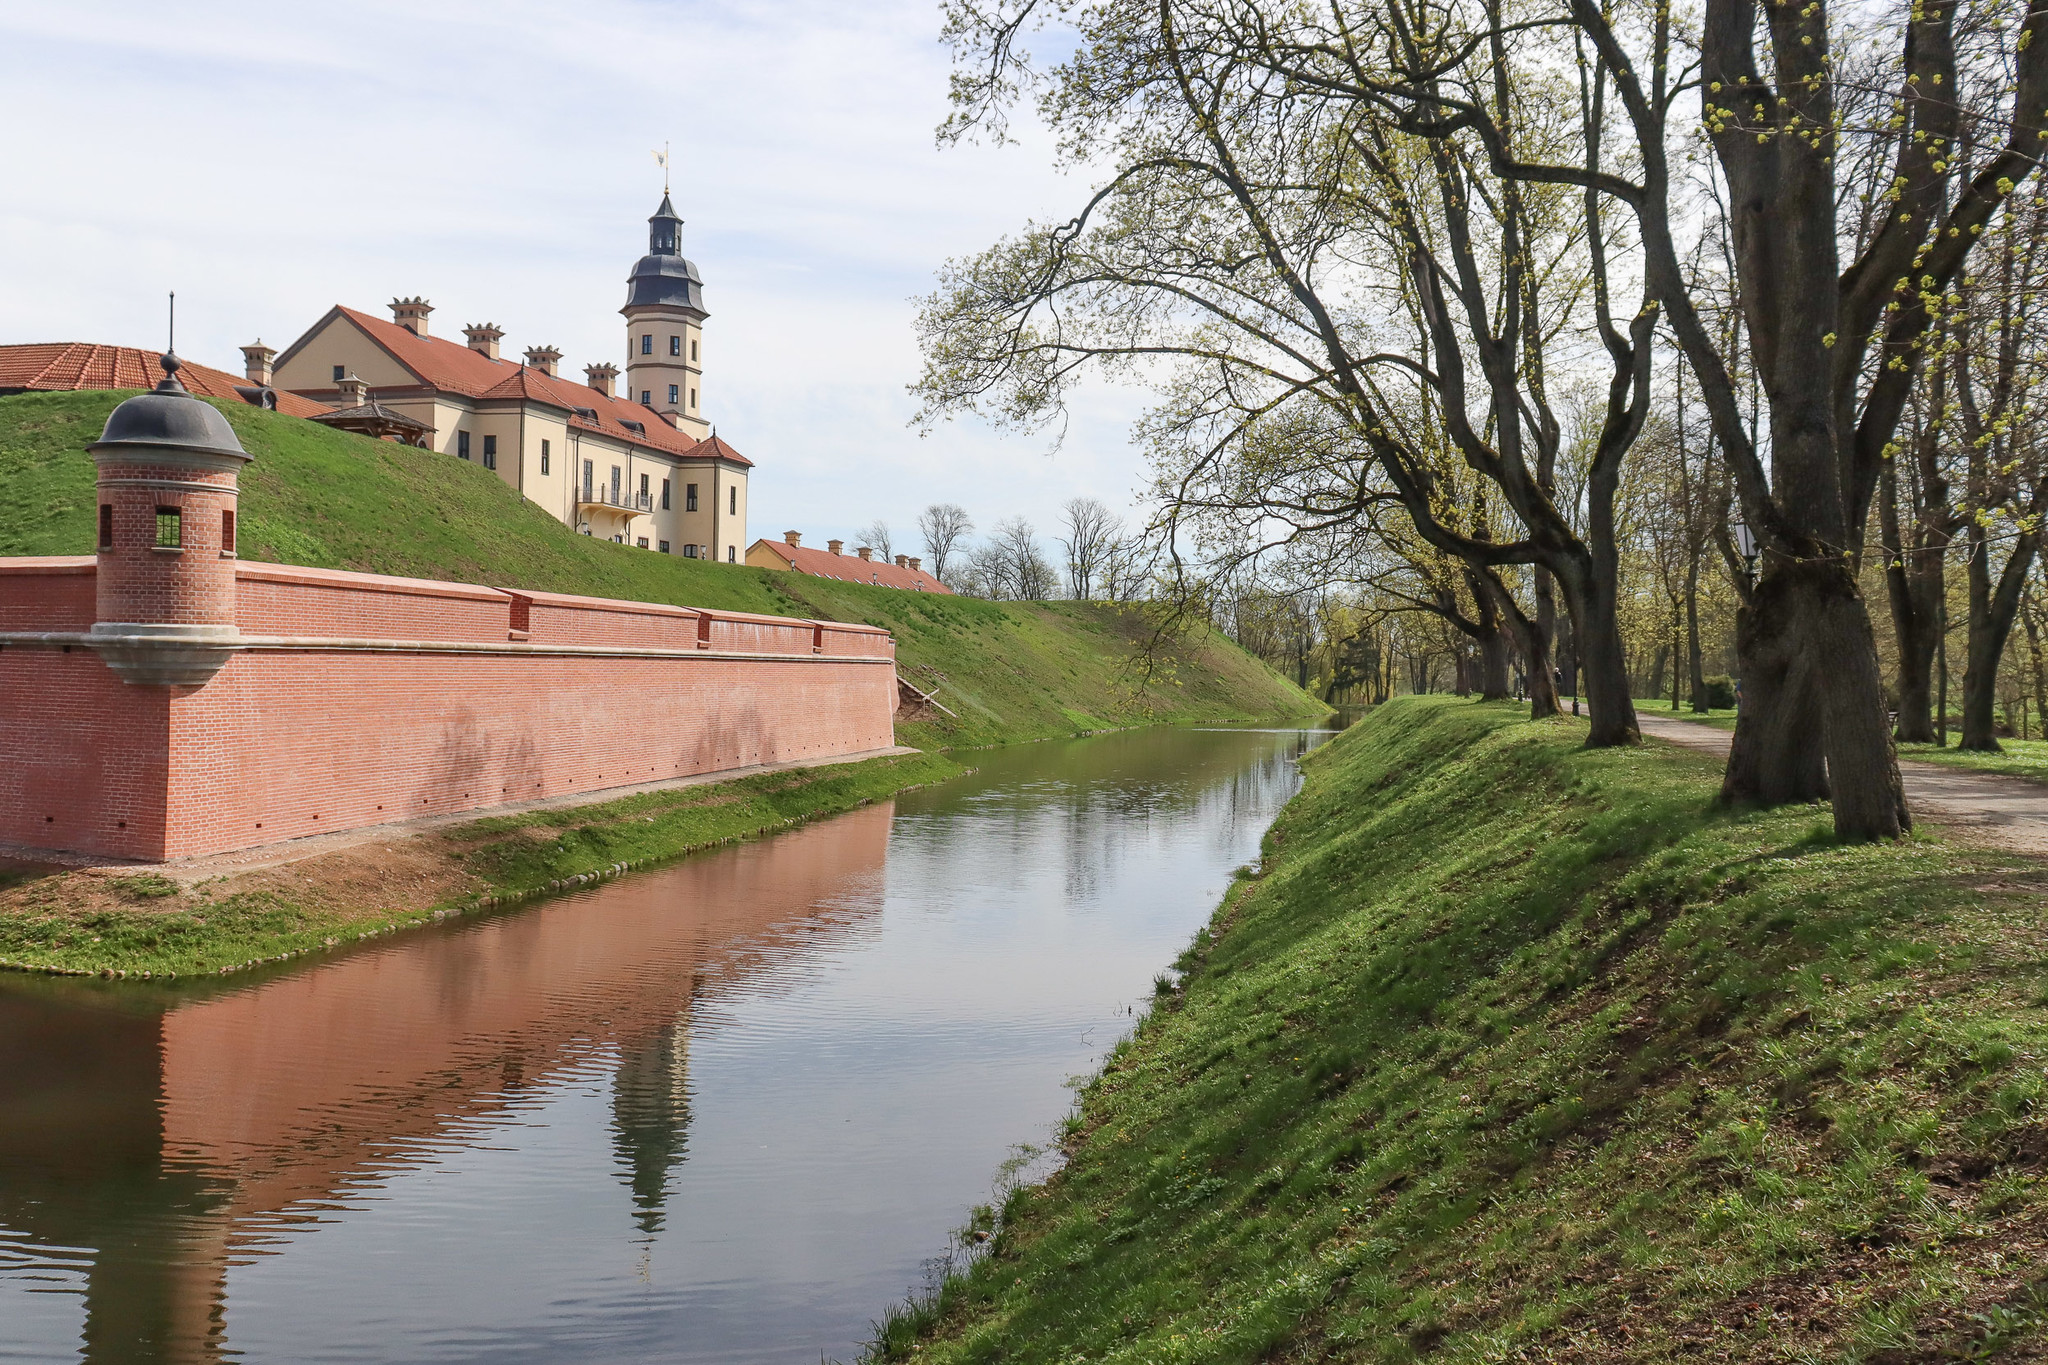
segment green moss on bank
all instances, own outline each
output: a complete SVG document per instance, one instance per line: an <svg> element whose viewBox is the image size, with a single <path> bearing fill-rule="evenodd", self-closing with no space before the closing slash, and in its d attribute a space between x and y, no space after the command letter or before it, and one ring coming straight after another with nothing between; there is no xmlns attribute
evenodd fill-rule
<svg viewBox="0 0 2048 1365"><path fill-rule="evenodd" d="M1206 631L1172 644L1149 672L1138 667L1152 624L1141 610L1086 603L1002 603L901 591L655 553L574 534L481 465L341 432L238 404L218 404L254 458L241 477L239 536L243 557L266 561L880 625L894 633L900 673L954 711L899 723L899 740L922 748L980 746L1146 723L1321 715L1324 708L1232 643ZM125 392L27 393L0 399L0 556L91 553L94 534L93 466L83 452Z"/></svg>
<svg viewBox="0 0 2048 1365"><path fill-rule="evenodd" d="M1269 833L1261 873L1242 880L1180 965L1185 974L1083 1094L1062 1174L1006 1198L991 1250L935 1299L889 1320L878 1353L933 1362L1666 1359L1893 1361L1984 1358L2043 1348L2048 1309L2048 944L2037 865L1922 838L1894 846L1835 846L1819 810L1734 813L1715 808L1716 764L1664 746L1587 753L1574 722L1527 723L1513 709L1425 697L1385 705L1305 762L1306 786Z"/></svg>
<svg viewBox="0 0 2048 1365"><path fill-rule="evenodd" d="M26 882L0 895L0 966L32 971L153 976L222 972L326 948L673 858L695 850L778 831L804 820L838 813L961 773L962 767L939 755L917 754L786 771L629 796L600 804L491 817L413 837L379 882L377 853L359 848L309 859L268 875L203 882L188 888L162 875L67 874ZM417 895L423 883L441 894Z"/></svg>

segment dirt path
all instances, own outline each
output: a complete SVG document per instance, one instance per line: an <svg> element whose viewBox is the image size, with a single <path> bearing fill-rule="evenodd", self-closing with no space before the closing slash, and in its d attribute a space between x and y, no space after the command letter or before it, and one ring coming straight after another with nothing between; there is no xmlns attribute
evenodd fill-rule
<svg viewBox="0 0 2048 1365"><path fill-rule="evenodd" d="M1973 840L2028 854L2048 854L2048 788L2018 779L1919 762L1901 761L1900 767L1908 803L1916 819L1923 818L1961 832ZM1717 756L1725 756L1732 743L1732 733L1706 725L1637 713L1642 734Z"/></svg>

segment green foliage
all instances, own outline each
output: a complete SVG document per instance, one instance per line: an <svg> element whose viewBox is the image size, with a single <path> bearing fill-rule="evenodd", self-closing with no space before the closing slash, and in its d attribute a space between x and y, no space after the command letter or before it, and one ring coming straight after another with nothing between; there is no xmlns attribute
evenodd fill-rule
<svg viewBox="0 0 2048 1365"><path fill-rule="evenodd" d="M1261 872L1238 881L1146 1018L1084 1093L1068 1166L1048 1185L1011 1194L990 1252L934 1295L896 1312L876 1353L893 1360L1094 1362L1602 1358L1864 1359L1975 1358L2041 1339L2042 1221L2048 1214L2048 1032L2037 896L2009 879L2022 864L1921 839L1893 845L1836 845L1807 809L1737 813L1715 807L1716 763L1666 746L1585 752L1576 722L1526 723L1511 708L1418 697L1387 704L1304 763L1308 782L1269 834Z"/></svg>
<svg viewBox="0 0 2048 1365"><path fill-rule="evenodd" d="M1710 709L1733 710L1737 704L1735 680L1726 675L1707 675L1703 679L1705 698Z"/></svg>
<svg viewBox="0 0 2048 1365"><path fill-rule="evenodd" d="M664 555L573 534L497 476L476 464L341 432L238 404L218 404L255 460L243 473L239 536L243 557L259 560L879 625L896 634L899 670L952 711L902 723L898 738L919 747L974 746L1157 721L1314 715L1323 709L1221 636L1201 635L1167 650L1150 680L1138 663L1153 626L1142 610L1087 603L1001 603L892 590ZM75 392L0 397L0 555L88 554L94 539L93 473L83 448L95 439L121 393Z"/></svg>

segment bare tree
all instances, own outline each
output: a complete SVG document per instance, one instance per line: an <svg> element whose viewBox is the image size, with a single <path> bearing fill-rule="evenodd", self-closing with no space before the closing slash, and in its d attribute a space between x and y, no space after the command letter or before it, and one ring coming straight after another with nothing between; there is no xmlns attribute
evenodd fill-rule
<svg viewBox="0 0 2048 1365"><path fill-rule="evenodd" d="M1066 502L1063 507L1065 534L1058 539L1064 551L1071 595L1077 599L1091 599L1095 594L1096 581L1122 530L1120 520L1100 501L1091 497L1077 497Z"/></svg>
<svg viewBox="0 0 2048 1365"><path fill-rule="evenodd" d="M1035 529L1023 517L1011 517L997 524L991 534L990 547L1000 559L1004 595L1019 600L1044 600L1055 596L1058 586L1058 573L1037 541Z"/></svg>
<svg viewBox="0 0 2048 1365"><path fill-rule="evenodd" d="M975 528L966 510L953 503L930 504L919 516L918 523L933 576L948 583L947 570L954 561L961 542Z"/></svg>
<svg viewBox="0 0 2048 1365"><path fill-rule="evenodd" d="M878 518L856 532L856 544L872 548L879 559L885 563L892 559L892 545L890 528L883 519Z"/></svg>

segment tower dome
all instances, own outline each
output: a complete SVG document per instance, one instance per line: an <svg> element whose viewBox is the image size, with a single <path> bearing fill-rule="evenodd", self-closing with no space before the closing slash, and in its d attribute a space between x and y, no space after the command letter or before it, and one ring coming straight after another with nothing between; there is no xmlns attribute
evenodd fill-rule
<svg viewBox="0 0 2048 1365"><path fill-rule="evenodd" d="M629 276L628 298L621 312L627 320L626 400L643 405L695 440L703 440L710 432L703 415L701 358L702 326L708 315L703 306L702 283L695 264L680 254L681 218L676 214L666 189L657 212L649 219L649 252L638 261Z"/></svg>
<svg viewBox="0 0 2048 1365"><path fill-rule="evenodd" d="M680 231L682 223L666 192L657 212L649 220L649 253L638 260L629 276L629 292L625 307L658 306L681 308L695 312L700 319L708 315L703 306L701 277L694 263L680 254Z"/></svg>

